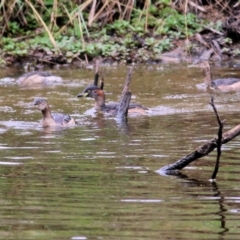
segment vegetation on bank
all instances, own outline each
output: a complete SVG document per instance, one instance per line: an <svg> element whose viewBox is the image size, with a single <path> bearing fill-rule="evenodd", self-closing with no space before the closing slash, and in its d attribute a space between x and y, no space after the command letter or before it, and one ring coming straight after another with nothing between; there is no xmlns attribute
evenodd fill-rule
<svg viewBox="0 0 240 240"><path fill-rule="evenodd" d="M126 62L144 62L150 60L158 60L160 55L165 51L170 51L178 40L191 38L194 34L203 30L206 26L210 26L215 29L221 29L221 22L213 26L208 21L201 18L193 11L198 9L196 8L189 9L189 2L179 0L174 2L170 0L142 0L138 1L132 0L99 0L101 1L93 0L41 0L37 1L33 0L0 0L0 19L1 25L0 32L1 36L0 41L0 65L4 65L11 64L17 61L29 61L35 64L41 63L45 64L86 63L99 56L109 61Z"/></svg>

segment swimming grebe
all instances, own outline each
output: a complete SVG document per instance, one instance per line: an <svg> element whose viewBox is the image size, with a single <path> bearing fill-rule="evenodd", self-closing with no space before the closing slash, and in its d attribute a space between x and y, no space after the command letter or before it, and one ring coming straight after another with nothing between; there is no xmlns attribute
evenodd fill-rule
<svg viewBox="0 0 240 240"><path fill-rule="evenodd" d="M191 67L197 67L203 69L204 75L204 82L207 86L211 88L215 88L224 91L240 91L240 79L238 78L222 78L214 80L212 80L211 69L208 61L202 61L198 63L190 66Z"/></svg>
<svg viewBox="0 0 240 240"><path fill-rule="evenodd" d="M50 85L56 83L60 83L62 82L62 78L58 76L56 76L50 73L41 71L32 71L34 72L29 72L24 74L17 79L16 82L21 85L24 86L29 86L42 84L45 85Z"/></svg>
<svg viewBox="0 0 240 240"><path fill-rule="evenodd" d="M117 114L119 103L112 103L106 104L105 101L105 95L103 90L97 86L95 85L89 85L82 92L77 95L77 97L87 97L95 99L95 109L98 111L100 111L112 114ZM146 114L148 109L144 107L139 104L134 103L130 103L128 110L128 113L142 114Z"/></svg>
<svg viewBox="0 0 240 240"><path fill-rule="evenodd" d="M60 126L70 126L75 125L75 121L71 116L67 114L57 113L51 113L51 111L47 101L45 99L41 98L36 98L34 101L34 105L39 107L38 108L41 110L43 117L40 123L43 127Z"/></svg>

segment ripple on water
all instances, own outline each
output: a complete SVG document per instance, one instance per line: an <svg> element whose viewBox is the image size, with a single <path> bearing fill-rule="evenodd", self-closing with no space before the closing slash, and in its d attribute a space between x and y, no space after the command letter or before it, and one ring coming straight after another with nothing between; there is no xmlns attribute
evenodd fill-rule
<svg viewBox="0 0 240 240"><path fill-rule="evenodd" d="M6 165L12 166L24 164L20 162L8 162L10 161L6 162L0 161L0 165L4 165L8 166Z"/></svg>
<svg viewBox="0 0 240 240"><path fill-rule="evenodd" d="M15 112L15 111L12 107L6 106L0 106L0 111L3 112Z"/></svg>
<svg viewBox="0 0 240 240"><path fill-rule="evenodd" d="M18 121L14 121L10 120L12 121L0 121L0 125L1 125L7 128L22 129L33 129L39 126L39 123L35 122Z"/></svg>
<svg viewBox="0 0 240 240"><path fill-rule="evenodd" d="M143 117L129 117L127 124L117 123L113 117L97 114L92 108L94 103L85 99L73 99L81 89L75 88L92 82L93 73L82 69L67 69L57 71L67 79L63 86L46 87L28 90L15 85L0 83L2 111L0 126L1 139L0 148L1 159L0 177L0 193L1 197L0 214L1 236L5 239L80 239L208 239L238 239L240 234L239 223L240 219L239 202L239 143L237 139L223 146L219 172L215 183L207 181L211 176L216 158L216 151L193 163L176 175L158 174L155 170L172 163L184 156L215 136L217 132L216 120L209 103L209 95L205 90L196 88L186 69L177 67L151 68L138 66L135 70L136 74L131 83L131 90L134 94L134 100L150 108L150 113ZM35 96L44 96L53 104L53 108L63 112L67 112L79 119L80 124L72 128L44 129L38 126L40 115L32 110L29 104ZM216 104L222 116L228 120L225 126L231 128L238 122L239 94L215 94ZM126 69L120 68L107 68L107 80L105 86L109 101L116 101L121 93Z"/></svg>

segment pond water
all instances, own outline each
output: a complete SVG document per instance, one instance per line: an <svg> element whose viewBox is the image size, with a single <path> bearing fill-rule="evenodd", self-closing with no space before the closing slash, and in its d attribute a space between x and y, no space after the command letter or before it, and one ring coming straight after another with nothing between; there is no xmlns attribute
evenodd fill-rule
<svg viewBox="0 0 240 240"><path fill-rule="evenodd" d="M216 136L218 128L217 122L209 102L211 93L205 89L201 71L178 65L155 65L151 66L135 66L130 86L134 101L150 108L150 113L145 116L130 116L126 125L121 125L112 117L96 114L91 109L94 104L93 100L79 99L75 96L93 81L94 70L65 68L49 71L63 77L65 83L55 86L24 88L5 80L0 81L0 113L0 177L0 239L32 239L36 240L57 239L70 239L74 240L91 239L204 239L239 239L240 231L240 195L239 138L234 139L222 148L221 164L216 183L209 182L215 164L216 150L206 157L194 162L175 176L160 175L156 170L177 160ZM75 127L59 129L43 129L37 124L42 115L32 104L36 96L46 97L53 111L69 113L80 123ZM224 131L233 127L239 123L239 111L240 93L213 93L216 105L220 116L227 120ZM120 96L127 71L126 67L105 67L105 88L107 101L117 101ZM11 68L0 70L0 78L19 76L22 72L18 69ZM214 73L219 75L230 74L237 76L237 69L218 67Z"/></svg>

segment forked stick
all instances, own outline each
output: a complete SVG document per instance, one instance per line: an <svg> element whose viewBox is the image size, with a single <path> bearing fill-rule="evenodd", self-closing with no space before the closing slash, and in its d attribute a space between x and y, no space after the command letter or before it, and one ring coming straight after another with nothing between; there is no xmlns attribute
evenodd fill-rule
<svg viewBox="0 0 240 240"><path fill-rule="evenodd" d="M222 134L222 137L219 145L217 142L217 139L215 138L211 140L199 147L191 153L179 159L179 160L172 164L165 166L158 170L160 172L167 172L180 170L182 169L192 162L207 155L215 149L216 147L226 143L230 141L236 137L240 134L240 123L233 128ZM213 176L211 177L214 177L214 173Z"/></svg>
<svg viewBox="0 0 240 240"><path fill-rule="evenodd" d="M217 119L219 127L218 133L218 137L216 141L217 145L217 156L215 166L215 168L213 172L211 180L214 181L215 181L217 173L218 173L220 157L221 157L221 147L222 143L221 141L222 137L222 133L224 122L223 120L222 122L219 116L216 108L214 104L214 100L212 96L211 95L211 100L210 105L212 106Z"/></svg>

